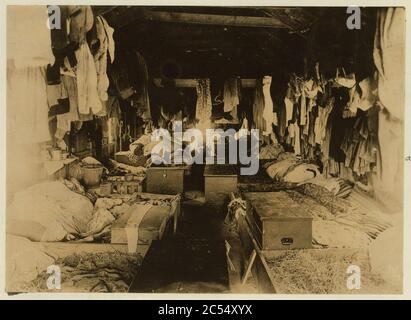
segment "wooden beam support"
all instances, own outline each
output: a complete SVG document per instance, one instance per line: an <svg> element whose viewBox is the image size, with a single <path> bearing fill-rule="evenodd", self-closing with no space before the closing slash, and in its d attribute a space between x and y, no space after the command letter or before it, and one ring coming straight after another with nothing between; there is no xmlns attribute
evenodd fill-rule
<svg viewBox="0 0 411 320"><path fill-rule="evenodd" d="M227 15L207 14L182 13L176 12L154 11L146 10L143 13L143 19L150 21L155 21L175 23L200 24L205 25L220 25L224 26L247 27L279 28L290 28L285 24L276 18L268 17L236 16Z"/></svg>
<svg viewBox="0 0 411 320"><path fill-rule="evenodd" d="M196 86L196 79L174 79L175 83L175 87L195 88ZM255 87L256 83L256 79L241 79L241 84L243 88L251 88ZM154 78L153 81L154 83L157 87L161 87L161 79L159 78Z"/></svg>

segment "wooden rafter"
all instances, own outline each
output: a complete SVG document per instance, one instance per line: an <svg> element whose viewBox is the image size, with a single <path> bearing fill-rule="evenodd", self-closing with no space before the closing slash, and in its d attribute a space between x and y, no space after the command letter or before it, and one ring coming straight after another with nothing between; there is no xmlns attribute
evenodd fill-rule
<svg viewBox="0 0 411 320"><path fill-rule="evenodd" d="M153 21L181 23L195 24L212 25L232 26L241 27L254 27L277 28L289 28L284 23L277 19L269 17L236 16L226 15L206 14L183 13L159 11L145 11L143 17L148 20Z"/></svg>
<svg viewBox="0 0 411 320"><path fill-rule="evenodd" d="M248 27L271 28L276 28L280 29L289 28L288 26L278 19L271 17L244 16L234 15L210 14L184 13L180 12L160 11L150 9L142 7L129 7L125 9L122 7L117 7L116 10L108 11L109 20L112 20L113 25L118 28L125 26L135 21L152 21L174 23L180 23L206 25L237 27Z"/></svg>

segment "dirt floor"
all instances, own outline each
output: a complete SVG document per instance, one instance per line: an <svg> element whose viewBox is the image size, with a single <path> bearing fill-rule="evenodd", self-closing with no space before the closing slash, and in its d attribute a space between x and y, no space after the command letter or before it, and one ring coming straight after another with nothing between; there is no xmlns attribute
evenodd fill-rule
<svg viewBox="0 0 411 320"><path fill-rule="evenodd" d="M153 242L144 260L139 273L131 287L129 292L163 292L198 293L221 292L229 292L229 280L227 268L225 243L222 232L222 219L204 205L197 206L182 204L183 218L180 222L177 234L172 238Z"/></svg>

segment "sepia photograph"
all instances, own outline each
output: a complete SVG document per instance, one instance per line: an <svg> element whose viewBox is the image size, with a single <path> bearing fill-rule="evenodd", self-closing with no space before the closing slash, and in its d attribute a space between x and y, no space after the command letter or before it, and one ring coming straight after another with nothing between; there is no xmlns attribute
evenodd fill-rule
<svg viewBox="0 0 411 320"><path fill-rule="evenodd" d="M19 297L25 294L52 293L56 298L65 293L90 293L104 298L104 293L174 294L212 294L219 300L226 294L319 295L400 295L404 294L404 145L406 56L405 51L406 8L401 6L278 6L192 5L101 5L96 4L66 5L4 5L6 17L5 62L5 141L5 287L1 289L6 295Z"/></svg>

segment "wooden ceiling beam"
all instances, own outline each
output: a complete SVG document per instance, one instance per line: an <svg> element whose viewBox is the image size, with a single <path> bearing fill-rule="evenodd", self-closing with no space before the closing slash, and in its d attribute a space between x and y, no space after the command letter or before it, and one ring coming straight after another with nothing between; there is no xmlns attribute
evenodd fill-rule
<svg viewBox="0 0 411 320"><path fill-rule="evenodd" d="M176 87L193 88L195 88L197 84L197 80L195 79L174 79L174 83ZM242 88L254 88L256 85L256 79L240 79L241 83ZM162 79L160 78L154 78L153 80L154 84L158 87L162 87Z"/></svg>
<svg viewBox="0 0 411 320"><path fill-rule="evenodd" d="M252 27L275 28L290 28L285 24L276 18L268 17L236 16L227 15L207 14L180 13L176 12L153 11L144 11L143 17L149 21L169 22L193 24L212 25L233 26L238 27Z"/></svg>
<svg viewBox="0 0 411 320"><path fill-rule="evenodd" d="M120 7L121 10L108 12L108 18L116 28L123 27L135 21L150 21L174 23L179 23L205 25L241 27L272 28L283 29L290 27L274 17L239 16L233 15L207 14L182 13L180 12L154 11L139 7L133 7L125 9Z"/></svg>

